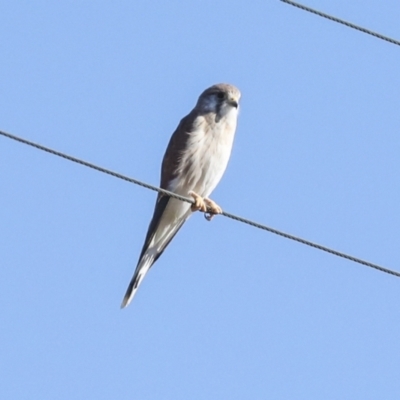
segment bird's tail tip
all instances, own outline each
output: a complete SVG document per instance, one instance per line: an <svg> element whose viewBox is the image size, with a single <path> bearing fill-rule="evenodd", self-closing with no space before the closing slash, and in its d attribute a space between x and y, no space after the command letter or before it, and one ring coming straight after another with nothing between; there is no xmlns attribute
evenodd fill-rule
<svg viewBox="0 0 400 400"><path fill-rule="evenodd" d="M131 302L134 296L140 281L140 277L138 277L134 276L131 281L128 287L120 307L122 309L127 307Z"/></svg>
<svg viewBox="0 0 400 400"><path fill-rule="evenodd" d="M129 305L131 301L131 297L127 295L125 295L120 306L121 310L122 309L126 308Z"/></svg>
<svg viewBox="0 0 400 400"><path fill-rule="evenodd" d="M139 264L130 282L124 297L121 304L121 309L126 308L131 302L141 282L151 266L153 262L153 258L145 260L143 264Z"/></svg>

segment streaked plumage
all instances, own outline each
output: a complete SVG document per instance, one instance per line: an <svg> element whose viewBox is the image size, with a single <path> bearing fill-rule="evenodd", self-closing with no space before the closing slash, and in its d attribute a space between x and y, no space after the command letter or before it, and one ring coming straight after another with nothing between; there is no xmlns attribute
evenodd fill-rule
<svg viewBox="0 0 400 400"><path fill-rule="evenodd" d="M216 187L226 168L231 152L236 126L239 107L240 91L234 86L227 84L217 84L207 89L201 94L195 107L187 116L182 119L172 136L163 159L161 173L161 187L184 196L199 196L206 199ZM190 204L159 194L156 203L153 217L150 223L137 266L122 303L121 307L126 307L132 299L145 275L153 264L157 260L183 224L195 210ZM208 202L215 213L221 212L219 208L212 202ZM196 209L204 209L204 205L197 205Z"/></svg>

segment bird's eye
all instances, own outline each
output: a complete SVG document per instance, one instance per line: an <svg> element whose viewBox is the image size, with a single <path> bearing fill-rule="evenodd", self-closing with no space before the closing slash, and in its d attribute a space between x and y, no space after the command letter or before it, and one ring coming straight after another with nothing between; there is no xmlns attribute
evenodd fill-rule
<svg viewBox="0 0 400 400"><path fill-rule="evenodd" d="M224 99L225 98L225 94L222 92L218 92L217 94L217 98L220 99Z"/></svg>

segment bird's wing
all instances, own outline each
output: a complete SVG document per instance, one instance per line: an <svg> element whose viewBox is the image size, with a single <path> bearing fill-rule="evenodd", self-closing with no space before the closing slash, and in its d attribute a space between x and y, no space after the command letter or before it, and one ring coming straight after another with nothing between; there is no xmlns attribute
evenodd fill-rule
<svg viewBox="0 0 400 400"><path fill-rule="evenodd" d="M163 194L159 192L156 202L153 216L149 225L146 236L133 277L129 285L121 306L124 307L128 305L132 299L140 283L153 264L160 256L187 219L191 215L190 205L186 203ZM179 171L183 170L179 167L181 159L181 155L185 150L187 146L187 142L193 121L192 113L182 119L172 136L163 159L161 173L161 187L168 190L174 191L173 183L180 179Z"/></svg>
<svg viewBox="0 0 400 400"><path fill-rule="evenodd" d="M190 114L182 119L171 137L164 156L161 169L161 178L160 187L167 190L174 192L173 182L177 182L180 178L179 174L182 155L185 151L187 147L187 143L193 124L193 116ZM157 199L152 219L149 225L145 240L139 259L141 259L154 240L159 241L155 237L164 219L173 219L178 216L176 212L180 206L184 205L188 208L186 204L161 193L159 193ZM168 240L163 243L154 261L160 256L186 219L187 217L182 221L178 217L176 223L172 223L174 232L172 236L168 235Z"/></svg>

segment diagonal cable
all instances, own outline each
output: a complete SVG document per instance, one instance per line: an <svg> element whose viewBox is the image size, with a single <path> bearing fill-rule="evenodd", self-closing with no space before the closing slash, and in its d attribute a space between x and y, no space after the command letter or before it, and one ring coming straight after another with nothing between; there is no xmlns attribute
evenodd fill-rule
<svg viewBox="0 0 400 400"><path fill-rule="evenodd" d="M317 15L335 22L342 24L346 26L362 32L391 43L400 46L400 41L391 38L378 33L373 31L359 26L349 22L330 15L293 1L289 0L279 0L288 4L303 10Z"/></svg>
<svg viewBox="0 0 400 400"><path fill-rule="evenodd" d="M41 145L17 136L0 130L0 135L57 156L112 176L143 187L189 203L195 202L192 198L181 196L169 191L126 176L77 158ZM388 274L398 277L400 277L400 272L395 271L370 262L352 256L332 249L307 240L278 230L250 220L227 212L223 212L222 215L226 217L251 226L283 237L300 243L334 255L375 269Z"/></svg>

